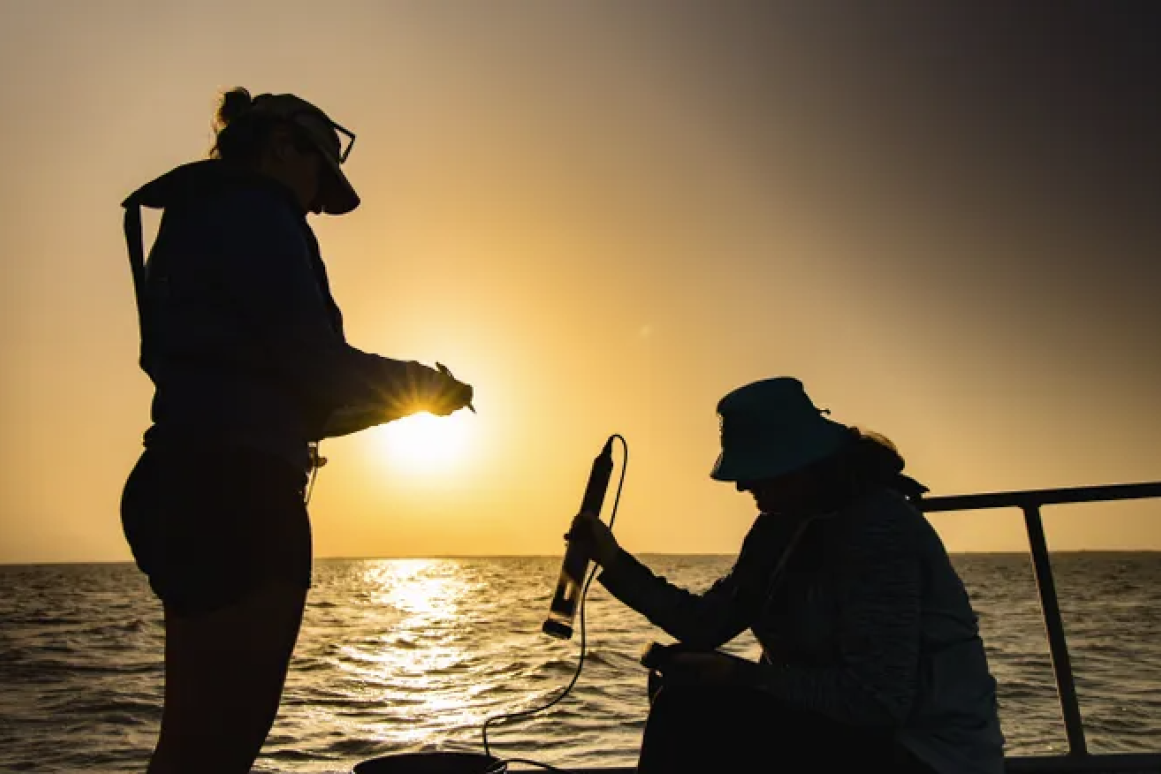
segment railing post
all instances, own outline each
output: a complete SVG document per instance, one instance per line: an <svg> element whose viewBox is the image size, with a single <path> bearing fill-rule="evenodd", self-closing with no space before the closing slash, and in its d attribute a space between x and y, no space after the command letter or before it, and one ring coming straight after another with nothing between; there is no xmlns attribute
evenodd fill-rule
<svg viewBox="0 0 1161 774"><path fill-rule="evenodd" d="M1031 554L1048 640L1057 689L1068 741L1070 754L1080 755L1088 753L1071 664L1065 637L1039 505L1022 505L1031 550Z"/></svg>

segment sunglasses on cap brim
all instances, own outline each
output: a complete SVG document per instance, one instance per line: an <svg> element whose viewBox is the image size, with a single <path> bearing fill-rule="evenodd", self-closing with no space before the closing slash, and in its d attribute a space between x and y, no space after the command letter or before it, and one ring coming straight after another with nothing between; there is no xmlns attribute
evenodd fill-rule
<svg viewBox="0 0 1161 774"><path fill-rule="evenodd" d="M306 131L307 136L311 138L313 143L314 139L309 131L297 120L299 116L307 116L315 119L323 123L333 130L339 136L339 152L337 157L340 164L345 163L351 152L356 138L354 133L333 121L317 110L302 109L287 116L287 120Z"/></svg>

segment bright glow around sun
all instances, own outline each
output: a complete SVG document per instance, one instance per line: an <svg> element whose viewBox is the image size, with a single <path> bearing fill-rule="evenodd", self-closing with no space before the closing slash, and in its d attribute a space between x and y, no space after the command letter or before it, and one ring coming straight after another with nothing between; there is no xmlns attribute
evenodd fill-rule
<svg viewBox="0 0 1161 774"><path fill-rule="evenodd" d="M423 412L390 422L375 429L375 444L383 450L389 463L397 469L411 473L432 473L450 470L463 460L469 448L474 428L473 415L464 410L445 417L439 417Z"/></svg>

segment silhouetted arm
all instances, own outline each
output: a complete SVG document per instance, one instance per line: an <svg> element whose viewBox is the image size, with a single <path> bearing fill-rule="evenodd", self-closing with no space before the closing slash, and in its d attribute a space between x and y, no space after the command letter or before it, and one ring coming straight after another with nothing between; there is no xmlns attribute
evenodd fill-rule
<svg viewBox="0 0 1161 774"><path fill-rule="evenodd" d="M636 611L677 640L698 649L714 649L732 640L749 626L764 595L770 548L761 544L769 542L768 529L759 521L753 526L731 571L712 585L706 592L699 594L680 588L657 575L626 551L606 566L598 577L599 582L617 599Z"/></svg>
<svg viewBox="0 0 1161 774"><path fill-rule="evenodd" d="M204 238L218 242L205 252L218 258L222 288L255 336L245 354L258 366L289 387L332 409L348 406L362 407L367 415L365 426L409 413L405 402L414 364L370 354L349 345L331 325L327 301L312 268L307 239L293 213L263 192L249 191L217 201L208 216L213 226Z"/></svg>

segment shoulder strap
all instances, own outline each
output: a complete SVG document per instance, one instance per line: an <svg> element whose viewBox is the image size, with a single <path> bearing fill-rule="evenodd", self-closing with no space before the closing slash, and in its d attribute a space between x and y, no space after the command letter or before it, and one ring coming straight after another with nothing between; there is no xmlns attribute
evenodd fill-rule
<svg viewBox="0 0 1161 774"><path fill-rule="evenodd" d="M138 317L139 330L141 341L141 353L140 358L143 366L148 346L149 327L147 323L145 284L145 258L141 209L141 203L132 197L125 201L124 231L129 258Z"/></svg>

